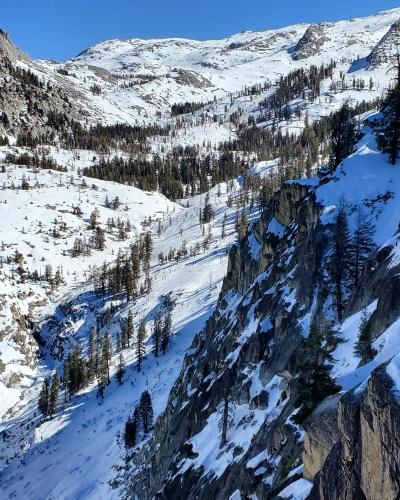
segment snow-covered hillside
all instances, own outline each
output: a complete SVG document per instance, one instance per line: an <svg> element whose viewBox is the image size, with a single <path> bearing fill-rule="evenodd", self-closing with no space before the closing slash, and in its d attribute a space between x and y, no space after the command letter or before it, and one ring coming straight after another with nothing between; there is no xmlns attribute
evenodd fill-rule
<svg viewBox="0 0 400 500"><path fill-rule="evenodd" d="M337 60L342 63L340 68L358 78L370 74L370 69L366 59L378 43L400 16L400 11L396 9L367 18L316 25L301 24L263 32L243 32L225 39L202 42L182 39L150 40L131 39L106 41L88 49L78 56L61 66L76 75L70 79L76 79L88 88L96 82L104 92L95 101L100 109L103 105L108 120L111 116L107 107L111 104L121 111L121 120L136 118L143 119L138 111L152 119L157 111L164 113L168 112L172 104L184 102L208 102L243 89L247 85L261 84L268 80L272 82L296 68ZM379 84L384 85L383 70ZM133 84L128 89L123 88L127 84Z"/></svg>
<svg viewBox="0 0 400 500"><path fill-rule="evenodd" d="M109 215L130 218L134 228L140 231L140 222L144 217L162 220L163 231L157 236L158 223L153 223L155 245L151 270L154 291L132 305L123 303L111 326L114 342L120 329L119 320L132 311L136 330L141 319L146 319L148 337L146 341L147 357L140 372L136 371L136 355L133 347L124 352L127 368L124 386L120 387L115 380L107 387L104 403L99 406L95 384L83 391L65 406L61 401L54 419L42 424L37 409L37 394L44 376L61 362L48 354L39 366L29 372L19 346L14 346L6 336L1 346L7 346L7 371L1 375L5 383L10 370L21 372L26 377L13 389L2 384L3 423L2 466L10 462L1 475L0 490L4 498L120 498L120 490L112 491L108 482L116 478L125 454L122 437L125 422L144 389L150 390L156 416L163 411L169 391L179 372L182 360L189 348L194 336L202 327L213 310L226 269L227 250L234 239L234 208L227 208L227 184L214 188L209 195L216 215L210 227L212 238L209 248L194 256L162 264L156 259L160 251L167 255L171 248L179 249L185 241L188 248L201 245L204 239L198 219L200 206L204 205L204 196L192 199L185 208L167 201L161 195L144 193L136 189L95 181L96 187L79 188L83 180L73 176L74 184L70 182L71 174L40 172L36 174L21 168L4 174L5 179L17 185L24 173L33 186L30 191L18 191L13 208L5 203L5 209L28 214L28 220L14 221L7 232L6 251L17 248L24 252L29 268L43 269L47 262L62 266L66 284L53 296L47 296L40 286L25 285L28 294L41 295L46 304L33 311L45 338L62 332L64 348L70 349L76 344L87 345L89 330L98 315L108 307L106 303L89 292L84 277L90 267L115 258L117 250L129 244L133 236L122 244L111 237L105 252L93 252L90 257L76 259L63 255L62 250L71 246L74 236L87 232L88 216L95 206L100 212L100 220L105 221ZM151 337L154 314L163 308L166 297L173 301L173 336L170 350L157 360L151 352ZM57 217L68 222L68 233L55 240L48 236ZM117 213L102 206L106 195L111 199L118 194L122 204ZM71 206L78 202L79 195L85 214L81 219L70 214ZM235 182L228 187L233 200L240 192L240 182ZM19 227L25 225L42 228L42 233L33 230L24 236ZM117 369L118 357L115 353L112 363L112 374ZM22 285L12 285L11 277L7 283L19 294ZM226 236L221 238L222 225L226 213ZM66 472L62 481L58 470L61 462ZM25 303L16 299L18 306ZM37 181L41 187L33 187ZM29 462L29 469L23 470Z"/></svg>
<svg viewBox="0 0 400 500"><path fill-rule="evenodd" d="M64 102L57 102L56 106L86 123L122 123L137 124L154 123L173 124L179 129L178 121L181 117L171 118L171 105L188 102L203 103L204 108L186 117L185 132L178 131L178 140L170 138L178 145L180 136L185 144L185 136L195 136L198 144L209 141L214 145L222 140L229 139L235 131L228 118L239 109L244 123L249 115L257 114L258 105L269 92L240 95L244 90L258 84L275 84L279 79L295 69L326 64L333 60L337 63L333 79L324 83L321 98L311 107L310 117L328 113L337 108L344 100L367 101L377 98L388 85L387 71L390 66L389 56L398 44L397 23L400 17L400 9L394 9L370 17L315 25L302 24L261 32L242 32L221 40L201 41L177 39L143 40L139 39L106 41L85 50L78 56L62 63L47 61L34 61L14 47L5 35L0 36L0 56L3 52L19 67L33 72L44 83L61 90L65 95ZM328 90L332 82L343 82L348 88L336 94ZM218 116L217 123L201 130L202 117ZM12 108L15 118L29 123L30 117L21 118L27 110ZM365 88L352 91L353 79L365 80ZM374 83L373 89L369 88L370 77Z"/></svg>
<svg viewBox="0 0 400 500"><path fill-rule="evenodd" d="M287 182L239 246L232 250L223 290L211 321L196 339L185 360L180 376L171 393L165 412L157 423L149 448L139 452L126 478L130 485L130 493L149 499L155 491L162 491L162 498L194 498L198 495L205 498L217 492L216 498L276 498L307 499L314 484L321 484L330 491L327 477L317 475L327 457L335 457L342 432L345 444L349 438L346 430L358 424L355 407L361 399L361 410L368 415L376 411L378 415L363 428L365 421L359 423L363 433L371 432L371 441L362 443L363 477L360 481L368 489L368 468L370 448L381 446L378 436L382 407L366 407L364 391L373 391L378 366L386 378L387 405L398 406L400 344L398 338L398 271L399 171L378 148L373 130L367 125L355 151L331 175ZM331 280L333 228L344 205L350 234L355 235L357 215L361 209L371 224L369 231L376 249L365 265L359 287L353 290L343 322L334 322L338 337L329 359L339 393L322 403L304 424L308 441L304 441L304 429L294 424L292 418L298 411L296 404L296 370L307 355L307 340L311 334L311 326L322 317L335 318L337 305ZM370 321L373 358L364 363L356 352L363 317ZM221 407L225 391L229 393L233 406L226 443L221 440ZM334 478L341 475L341 463L327 461L324 466ZM351 480L341 479L344 489L353 487ZM348 457L343 453L343 466L346 471ZM333 498L344 499L340 489ZM375 483L370 490L381 491Z"/></svg>
<svg viewBox="0 0 400 500"><path fill-rule="evenodd" d="M0 182L2 189L0 196L1 239L2 243L1 256L2 261L1 292L5 302L1 315L1 322L4 333L0 340L0 358L4 366L0 375L0 413L3 417L10 409L14 414L23 395L20 390L29 388L33 382L36 351L35 347L21 331L18 337L12 326L20 316L19 327L23 330L23 324L53 311L58 300L89 279L92 268L115 258L119 249L128 248L129 244L142 230L142 222L150 217L155 221L182 209L158 193L144 193L136 188L82 178L73 170L69 173L28 169L30 168L6 166L4 172L0 173ZM116 230L106 236L106 247L104 251L92 251L90 256L72 257L71 252L76 238L91 238L91 233L88 229L90 216L94 211L98 212L99 223L105 228L109 218L130 223L131 229L126 240L121 240ZM37 273L37 285L30 278L21 284L18 274L18 265L13 260L16 250L23 255L22 267L26 273ZM56 290L51 291L45 279L45 272L48 265L52 268L53 276L59 269L63 282ZM117 210L105 206L106 197L112 202L117 196L121 204ZM30 189L20 189L23 179L28 183ZM74 213L74 208L80 206L81 213Z"/></svg>

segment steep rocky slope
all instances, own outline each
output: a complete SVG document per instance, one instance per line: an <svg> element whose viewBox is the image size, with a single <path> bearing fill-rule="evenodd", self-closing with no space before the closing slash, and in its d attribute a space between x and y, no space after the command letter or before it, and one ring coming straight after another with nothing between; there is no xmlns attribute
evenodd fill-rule
<svg viewBox="0 0 400 500"><path fill-rule="evenodd" d="M399 180L400 172L388 166L386 157L377 151L373 134L366 128L357 151L332 175L309 181L288 183L275 196L270 205L242 242L231 250L227 273L216 310L204 329L195 339L184 361L181 374L170 395L166 409L158 421L151 439L132 456L132 464L127 475L127 497L176 499L199 498L306 498L315 480L312 498L394 498L397 490L398 447L396 425L397 398L392 386L398 379L396 356L400 349L396 336L398 317L398 256L395 235L400 215L396 202L400 194L394 187ZM333 289L327 270L333 243L332 224L343 197L349 203L349 220L353 226L356 206L362 205L372 218L375 228L374 240L381 249L365 268L363 280L350 299L343 324L339 325L342 341L333 353L335 375L342 392L324 402L306 422L306 435L290 418L295 412L296 387L293 383L303 356L302 346L310 327L322 313L334 318ZM371 313L369 321L377 354L374 360L365 365L352 353L363 309ZM228 431L226 444L222 442L218 424L225 393L229 395L233 415ZM384 365L391 361L383 376Z"/></svg>
<svg viewBox="0 0 400 500"><path fill-rule="evenodd" d="M0 67L1 71L0 82L0 131L12 136L16 136L18 132L29 132L36 136L51 129L48 119L49 112L63 113L70 118L83 121L90 111L94 112L84 94L59 74L48 71L47 65L33 60L14 45L6 32L0 30Z"/></svg>

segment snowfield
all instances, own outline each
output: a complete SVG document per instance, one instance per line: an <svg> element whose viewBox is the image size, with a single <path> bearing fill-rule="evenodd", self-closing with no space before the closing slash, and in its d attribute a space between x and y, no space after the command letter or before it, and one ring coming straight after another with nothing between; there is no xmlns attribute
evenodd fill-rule
<svg viewBox="0 0 400 500"><path fill-rule="evenodd" d="M119 498L119 490L112 490L109 482L117 477L119 468L123 466L125 452L122 438L125 422L145 388L150 391L156 416L163 411L170 390L181 368L181 363L195 335L202 327L212 312L226 271L227 250L235 239L234 222L234 208L227 210L227 184L212 188L210 198L214 207L215 217L212 223L212 242L209 249L195 257L159 264L156 257L160 252L167 253L170 248L179 248L185 240L191 246L204 239L198 220L200 206L204 203L204 196L193 198L185 208L167 201L164 197L157 194L150 195L129 187L120 186L95 180L99 190L84 189L82 196L84 209L90 211L96 206L101 210L101 221L110 213L101 205L107 192L110 198L118 191L122 204L119 214L129 216L139 232L141 217L151 215L163 219L164 228L159 238L155 231L152 269L153 291L132 305L124 303L111 326L111 333L115 339L120 327L118 320L132 310L136 330L141 319L146 319L148 337L146 343L146 351L152 350L150 338L154 314L162 305L164 298L171 293L176 303L173 310L173 335L170 351L157 359L149 352L140 372L137 372L134 349L127 349L124 354L127 367L124 386L119 386L114 377L110 386L106 388L104 403L99 405L96 386L91 386L72 399L71 403L65 405L61 395L57 414L53 420L42 423L37 410L37 395L43 376L60 363L47 354L41 366L31 373L34 383L20 403L22 410L10 412L0 427L7 437L1 445L2 467L6 466L0 476L0 496L32 499L49 498ZM66 346L87 345L89 328L94 324L96 315L106 307L105 303L91 294L82 279L90 265L99 265L104 259L112 260L121 243L110 242L106 252L96 252L88 259L75 259L56 255L53 262L64 266L68 285L36 313L39 321L56 312L59 324L68 324L68 339L64 339ZM48 185L45 197L49 203L57 203L60 208L75 203L79 194L79 184L57 189L60 174L52 172L40 172L37 180ZM39 235L35 243L39 249L29 262L42 266L41 256L48 260L52 252L56 253L59 247L49 250ZM61 315L59 306L67 299L71 300L75 311L85 311L84 321ZM44 228L53 223L54 210L44 208L38 212ZM24 197L30 202L35 195L35 188L14 196L21 207ZM18 243L21 249L25 249L23 239L18 240L18 231L9 230L8 241ZM83 232L87 223L77 221L72 234ZM221 239L221 228L225 212L227 214L226 237ZM16 169L13 179L20 179L21 174L32 175L24 169ZM240 191L240 182L234 182L232 194L234 198ZM4 386L6 397L2 401L11 401L13 392ZM44 198L43 188L38 188L39 197L35 199L34 205ZM59 474L60 463L66 471L62 479ZM117 367L117 353L113 360L113 373ZM43 336L52 334L44 328ZM128 212L124 210L125 203L131 208ZM71 237L65 238L71 246ZM69 182L70 173L64 177Z"/></svg>

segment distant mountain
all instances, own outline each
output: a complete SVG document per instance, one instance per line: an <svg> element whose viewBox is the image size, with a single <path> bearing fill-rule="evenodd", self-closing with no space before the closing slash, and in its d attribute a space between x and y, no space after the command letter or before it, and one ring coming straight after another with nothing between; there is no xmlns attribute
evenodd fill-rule
<svg viewBox="0 0 400 500"><path fill-rule="evenodd" d="M132 124L169 119L171 106L176 103L193 102L206 103L268 80L272 82L294 69L336 60L345 74L351 71L351 77L383 79L388 61L388 47L397 44L400 9L394 9L369 17L337 22L312 25L303 24L261 32L246 31L221 40L199 41L178 38L146 40L137 39L105 41L87 49L71 60L64 63L34 61L14 47L4 32L0 35L0 61L7 61L14 65L31 71L54 90L48 93L48 102L43 103L40 90L31 88L29 100L23 93L17 95L9 90L8 70L3 69L3 106L14 131L34 125L38 130L46 127L46 114L50 108L61 111L83 122L102 123L124 122ZM29 103L31 113L25 111Z"/></svg>

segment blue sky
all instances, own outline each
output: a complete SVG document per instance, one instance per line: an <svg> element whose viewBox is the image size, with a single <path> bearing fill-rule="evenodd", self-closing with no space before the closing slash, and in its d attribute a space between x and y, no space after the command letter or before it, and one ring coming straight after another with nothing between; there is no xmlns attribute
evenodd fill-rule
<svg viewBox="0 0 400 500"><path fill-rule="evenodd" d="M400 0L190 0L1 0L1 16L0 27L6 30L17 45L33 57L62 60L73 56L94 43L111 38L130 38L137 37L150 38L175 36L201 39L220 38L244 30L262 30L302 22L332 21L345 18L365 16L381 10L400 7Z"/></svg>

